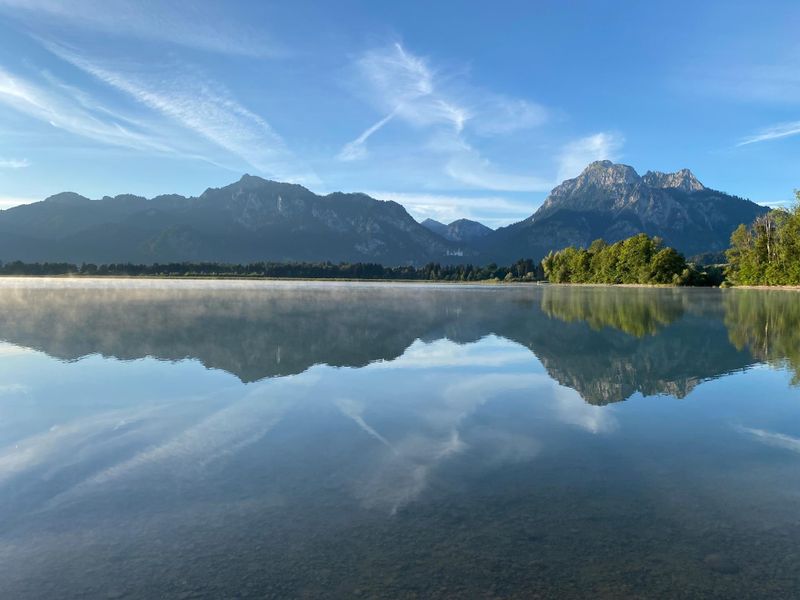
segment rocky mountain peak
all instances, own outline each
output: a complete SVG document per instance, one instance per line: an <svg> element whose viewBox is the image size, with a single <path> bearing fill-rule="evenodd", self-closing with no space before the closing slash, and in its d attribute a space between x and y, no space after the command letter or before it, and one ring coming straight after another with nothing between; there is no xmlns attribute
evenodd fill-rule
<svg viewBox="0 0 800 600"><path fill-rule="evenodd" d="M428 218L421 222L422 225L431 231L451 241L462 242L469 242L484 237L493 232L490 228L479 222L464 218L456 220L448 224L442 223L433 219Z"/></svg>
<svg viewBox="0 0 800 600"><path fill-rule="evenodd" d="M703 185L694 175L689 169L684 168L673 173L666 173L655 171L648 171L643 178L644 183L650 187L659 188L671 188L680 190L689 193L706 189Z"/></svg>
<svg viewBox="0 0 800 600"><path fill-rule="evenodd" d="M87 198L74 192L61 192L45 199L45 202L56 204L69 205L77 205L84 204L91 201Z"/></svg>
<svg viewBox="0 0 800 600"><path fill-rule="evenodd" d="M247 174L244 174L239 180L239 181L229 186L240 190L250 191L275 187L291 187L292 184L278 182Z"/></svg>
<svg viewBox="0 0 800 600"><path fill-rule="evenodd" d="M588 210L605 209L618 197L627 195L631 187L642 180L633 167L627 165L614 163L609 160L591 162L578 177L566 180L552 190L540 208L530 217L526 221L532 222L562 208L574 210Z"/></svg>
<svg viewBox="0 0 800 600"><path fill-rule="evenodd" d="M443 237L447 238L448 234L448 226L445 224L434 219L427 218L419 224L429 230Z"/></svg>
<svg viewBox="0 0 800 600"><path fill-rule="evenodd" d="M236 182L220 188L208 188L199 198L217 201L224 201L230 199L256 195L260 197L281 195L306 197L313 194L301 185L275 181L256 176L245 174Z"/></svg>
<svg viewBox="0 0 800 600"><path fill-rule="evenodd" d="M591 162L576 179L579 184L584 185L588 183L601 187L610 187L616 185L630 185L640 181L640 177L633 167L627 165L614 163L609 160Z"/></svg>

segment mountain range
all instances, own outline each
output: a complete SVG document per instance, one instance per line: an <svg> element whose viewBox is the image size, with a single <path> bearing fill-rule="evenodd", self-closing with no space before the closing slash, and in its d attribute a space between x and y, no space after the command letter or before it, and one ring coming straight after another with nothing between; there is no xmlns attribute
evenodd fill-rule
<svg viewBox="0 0 800 600"><path fill-rule="evenodd" d="M447 224L428 218L421 222L422 225L432 231L444 238L454 242L464 242L468 243L473 242L492 233L492 229L481 223L476 221L462 218Z"/></svg>
<svg viewBox="0 0 800 600"><path fill-rule="evenodd" d="M649 172L641 177L629 166L600 160L589 165L577 178L567 180L555 188L536 212L523 221L495 230L463 218L447 225L430 219L419 224L399 203L374 199L364 194L339 192L321 196L299 185L272 181L249 175L226 187L209 189L196 198L165 194L151 199L127 194L95 200L67 191L35 203L0 211L0 260L114 263L291 261L376 262L388 265L435 262L510 263L520 258L539 259L549 251L570 245L586 246L599 237L611 242L642 232L656 236L688 255L720 252L727 247L731 232L741 223L749 223L769 209L747 200L704 187L688 169L672 173Z"/></svg>

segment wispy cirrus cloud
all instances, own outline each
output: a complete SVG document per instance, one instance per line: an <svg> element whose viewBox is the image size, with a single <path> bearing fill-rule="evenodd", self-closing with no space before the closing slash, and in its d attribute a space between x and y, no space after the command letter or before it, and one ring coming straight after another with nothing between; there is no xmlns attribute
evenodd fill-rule
<svg viewBox="0 0 800 600"><path fill-rule="evenodd" d="M50 43L46 46L56 55L108 85L131 96L136 101L172 120L176 123L237 156L260 171L288 181L310 184L318 183L318 178L310 171L298 169L297 160L287 148L284 141L264 119L237 102L225 88L213 82L186 75L154 80L143 75L118 72L79 55L61 46Z"/></svg>
<svg viewBox="0 0 800 600"><path fill-rule="evenodd" d="M738 427L737 429L742 433L751 437L755 440L760 442L766 445L791 451L796 453L800 453L800 438L776 432L756 428Z"/></svg>
<svg viewBox="0 0 800 600"><path fill-rule="evenodd" d="M480 135L489 136L506 134L540 125L547 121L549 113L543 106L526 100L513 98L472 88L435 68L428 59L411 53L402 44L396 43L391 46L369 50L356 61L358 88L368 101L385 114L352 141L345 145L339 157L345 161L367 157L365 142L390 121L396 118L418 129L445 128L458 136L466 127Z"/></svg>
<svg viewBox="0 0 800 600"><path fill-rule="evenodd" d="M386 116L378 121L368 128L359 136L345 145L337 156L340 161L350 161L363 159L367 156L366 141L374 134L395 117L395 112L391 112Z"/></svg>
<svg viewBox="0 0 800 600"><path fill-rule="evenodd" d="M0 0L0 12L38 29L49 26L91 31L220 53L247 56L282 56L288 51L273 39L246 23L231 20L229 13L220 5L197 2L166 3L153 0L74 0L67 2L56 0Z"/></svg>
<svg viewBox="0 0 800 600"><path fill-rule="evenodd" d="M473 196L426 193L392 192L393 191L367 191L371 197L383 200L393 200L403 205L415 219L419 221L429 218L446 223L462 218L477 220L490 227L506 225L523 219L529 216L533 210L533 205L526 201L516 201L499 195L483 196Z"/></svg>
<svg viewBox="0 0 800 600"><path fill-rule="evenodd" d="M124 123L112 119L108 119L81 105L64 92L9 72L0 67L0 102L27 116L43 121L54 127L103 143L140 150L167 152L172 151L169 146L161 142L145 123L131 119Z"/></svg>
<svg viewBox="0 0 800 600"><path fill-rule="evenodd" d="M511 98L502 95L490 94L485 94L473 109L476 118L472 120L473 129L477 134L485 136L507 135L522 130L530 129L545 124L551 117L552 111L541 105L523 99Z"/></svg>
<svg viewBox="0 0 800 600"><path fill-rule="evenodd" d="M368 51L355 62L356 81L353 87L383 115L341 149L337 157L341 161L363 160L369 157L368 142L390 123L400 122L424 136L423 140L413 139L414 153L427 152L431 154L430 166L439 165L440 171L449 181L467 188L511 192L547 192L560 181L554 175L542 176L535 173L543 169L542 164L524 173L512 172L500 167L484 155L485 138L517 135L548 123L555 112L537 103L496 93L471 86L464 79L463 73L448 73L434 66L429 59L414 54L398 43ZM622 137L614 133L601 132L566 144L556 159L559 177L565 174L576 175L587 163L600 158L615 158L623 142Z"/></svg>
<svg viewBox="0 0 800 600"><path fill-rule="evenodd" d="M702 65L681 73L681 86L689 85L692 93L699 93L738 103L774 108L797 107L800 103L800 62L796 51L793 55L783 57L773 62L754 62L722 67ZM770 124L739 138L734 147L743 147L753 144L786 138L800 134L800 121L795 120Z"/></svg>
<svg viewBox="0 0 800 600"><path fill-rule="evenodd" d="M29 167L31 164L29 160L25 159L0 158L0 169L21 169Z"/></svg>
<svg viewBox="0 0 800 600"><path fill-rule="evenodd" d="M461 131L465 123L470 117L469 111L463 106L453 100L442 90L435 71L426 59L408 52L401 44L397 43L386 49L378 49L369 51L358 60L358 68L368 88L368 92L376 104L412 124L419 126L426 126L443 124L450 126L456 131Z"/></svg>
<svg viewBox="0 0 800 600"><path fill-rule="evenodd" d="M40 74L43 81L34 82L0 70L0 101L19 111L59 128L96 141L138 150L171 154L187 158L200 159L239 171L243 166L225 166L232 161L219 153L219 149L263 174L293 182L315 184L319 179L288 150L283 140L263 118L239 104L225 88L211 81L185 73L161 77L136 73L123 73L52 42L42 41L43 45L58 57L150 110L149 115L132 115L110 106L85 90L62 82L47 71ZM215 148L199 142L198 137Z"/></svg>
<svg viewBox="0 0 800 600"><path fill-rule="evenodd" d="M356 63L356 69L359 75L360 85L364 87L369 101L386 114L344 146L338 156L340 160L355 160L367 157L366 141L393 119L397 118L415 127L449 126L457 133L461 131L470 115L467 109L450 100L439 88L434 71L425 59L411 54L401 44L397 43L387 48L374 49L364 54Z"/></svg>
<svg viewBox="0 0 800 600"><path fill-rule="evenodd" d="M48 43L47 48L56 55L108 85L127 94L140 103L160 113L200 136L234 154L261 171L292 181L314 179L307 174L292 173L293 167L289 164L293 159L283 140L266 121L237 102L226 89L219 85L184 75L165 80L153 81L142 75L121 73L106 67L55 44Z"/></svg>
<svg viewBox="0 0 800 600"><path fill-rule="evenodd" d="M752 135L743 138L737 145L739 147L751 144L779 139L793 136L800 135L800 121L794 121L774 125L766 128Z"/></svg>

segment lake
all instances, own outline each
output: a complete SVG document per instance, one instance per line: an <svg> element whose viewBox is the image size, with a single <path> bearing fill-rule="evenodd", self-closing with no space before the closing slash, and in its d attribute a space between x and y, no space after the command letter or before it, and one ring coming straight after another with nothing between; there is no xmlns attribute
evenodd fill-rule
<svg viewBox="0 0 800 600"><path fill-rule="evenodd" d="M0 598L68 598L798 598L800 588L800 295L788 291L329 283L0 279Z"/></svg>

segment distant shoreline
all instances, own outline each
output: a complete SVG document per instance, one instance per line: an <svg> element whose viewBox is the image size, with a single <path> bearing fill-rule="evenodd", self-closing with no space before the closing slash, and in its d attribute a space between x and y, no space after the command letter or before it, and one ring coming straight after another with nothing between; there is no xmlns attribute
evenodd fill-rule
<svg viewBox="0 0 800 600"><path fill-rule="evenodd" d="M285 281L290 282L365 283L434 284L482 286L491 285L554 285L544 281L516 281L486 280L466 281L414 279L330 278L274 277L244 276L198 276L140 275L111 275L105 276L73 274L69 275L0 275L0 281L10 279L29 279L33 280L50 279L79 281L84 280L102 281L109 280L117 280L134 281L138 280L169 281L203 281L278 282Z"/></svg>
<svg viewBox="0 0 800 600"><path fill-rule="evenodd" d="M255 282L297 282L403 284L443 285L462 286L542 286L565 287L606 288L701 289L746 290L763 290L800 291L800 286L778 285L774 286L756 285L748 285L724 287L714 286L679 286L667 284L625 284L583 283L552 283L545 281L513 281L491 280L463 281L412 279L326 278L265 277L253 276L204 276L200 275L184 276L154 275L109 275L105 276L68 274L70 275L0 275L0 281L15 279L43 280L48 279L78 281L82 280L103 281L111 280L134 281L140 280L163 281L216 281Z"/></svg>

